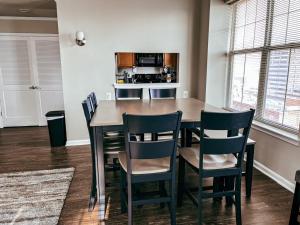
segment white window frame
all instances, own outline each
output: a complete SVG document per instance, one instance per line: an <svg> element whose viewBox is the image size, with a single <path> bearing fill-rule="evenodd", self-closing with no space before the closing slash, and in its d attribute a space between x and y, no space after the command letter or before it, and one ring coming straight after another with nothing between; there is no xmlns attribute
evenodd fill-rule
<svg viewBox="0 0 300 225"><path fill-rule="evenodd" d="M273 50L285 49L298 48L300 49L300 42L298 43L284 44L275 46L271 46L271 37L270 33L272 28L273 18L273 11L270 7L274 7L274 0L267 0L267 13L265 35L265 44L261 47L256 47L248 49L234 50L234 43L236 11L236 6L233 7L234 13L233 11L232 23L231 27L230 48L228 60L228 74L229 76L227 88L227 100L226 104L229 109L231 103L233 74L233 56L236 54L245 54L253 52L261 52L262 55L261 60L261 65L259 77L257 102L256 113L254 120L254 127L261 131L266 131L271 134L283 136L287 138L292 144L300 145L300 123L298 130L293 129L267 120L263 118L263 113L266 91L267 93L267 82L268 66L270 58L270 52Z"/></svg>

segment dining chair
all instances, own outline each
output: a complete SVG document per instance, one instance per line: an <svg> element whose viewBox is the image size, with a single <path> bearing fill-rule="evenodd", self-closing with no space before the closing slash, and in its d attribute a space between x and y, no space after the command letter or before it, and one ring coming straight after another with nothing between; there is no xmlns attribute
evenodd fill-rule
<svg viewBox="0 0 300 225"><path fill-rule="evenodd" d="M112 158L113 160L112 168L115 170L118 169L117 156L118 151L124 150L125 147L124 142L124 136L122 131L116 131L112 132L106 131L108 132L104 132L104 146L106 150L106 151L110 153L105 155L105 160L107 164L107 158ZM90 101L91 106L92 110L92 113L95 113L96 109L98 106L97 100L96 96L94 92L92 92L87 96L87 100Z"/></svg>
<svg viewBox="0 0 300 225"><path fill-rule="evenodd" d="M93 111L95 111L95 109L96 109L98 105L96 96L94 92L91 92L87 97L90 101L91 102Z"/></svg>
<svg viewBox="0 0 300 225"><path fill-rule="evenodd" d="M254 114L254 110L250 110L245 112L226 113L208 112L201 111L200 145L197 147L183 148L179 150L178 199L178 206L182 206L182 196L185 192L198 207L198 224L203 224L202 207L202 200L208 198L226 197L231 199L235 203L236 211L236 224L241 225L242 223L241 212L241 187L242 167L244 152L252 122ZM185 166L186 164L192 168L198 175L198 194L196 198L189 188L185 185ZM225 178L225 189L211 192L210 189L213 187L205 187L203 184L203 178ZM206 130L224 130L228 132L228 136L223 138L208 136L204 135ZM236 131L237 130L242 130L241 134L231 131Z"/></svg>
<svg viewBox="0 0 300 225"><path fill-rule="evenodd" d="M116 100L125 100L142 99L143 97L143 90L142 88L132 89L115 88L115 96Z"/></svg>
<svg viewBox="0 0 300 225"><path fill-rule="evenodd" d="M299 169L296 173L295 178L296 184L295 189L292 206L290 218L289 223L289 225L299 225L300 223L299 221L298 223L298 218L300 214L300 171Z"/></svg>
<svg viewBox="0 0 300 225"><path fill-rule="evenodd" d="M139 100L143 99L143 90L142 88L132 89L115 88L115 96L116 100ZM142 140L144 140L144 134L136 134L136 137L138 137Z"/></svg>
<svg viewBox="0 0 300 225"><path fill-rule="evenodd" d="M92 178L90 196L89 207L89 211L92 211L94 207L97 200L96 179L96 171L95 164L96 166L95 158L94 143L94 139L92 129L90 126L91 119L93 115L92 105L89 99L88 98L82 102L82 105L85 117L89 135L90 141L91 150L92 162ZM92 198L95 197L95 199Z"/></svg>
<svg viewBox="0 0 300 225"><path fill-rule="evenodd" d="M160 89L156 89L150 88L149 91L149 95L150 99L176 99L176 88Z"/></svg>
<svg viewBox="0 0 300 225"><path fill-rule="evenodd" d="M96 164L95 160L94 137L92 128L90 125L91 120L94 113L93 106L92 102L88 96L87 99L82 102L82 105L85 117L89 135L90 141L91 150L92 164L92 178L90 196L89 207L89 211L93 211L95 204L97 200L96 179L96 170L95 166ZM109 135L105 133L104 136L104 155L106 163L107 165L107 161L108 157L113 159L113 163L111 167L114 171L118 169L117 160L118 152L124 150L124 136L116 135Z"/></svg>
<svg viewBox="0 0 300 225"><path fill-rule="evenodd" d="M126 152L119 152L119 159L121 166L120 174L121 174L120 190L121 196L121 211L122 213L126 212L126 207L127 205L128 217L128 224L131 225L133 222L133 215L132 211L133 206L139 206L147 204L157 204L168 203L170 212L171 225L176 225L176 200L175 191L176 161L177 140L182 116L182 112L179 111L174 113L162 115L137 115L123 114L123 119L125 138ZM147 140L148 141L132 140L131 136L135 134L139 134L167 132L173 131L173 135L170 139L166 139L157 141ZM133 191L135 185L147 182L159 182L159 192L137 193ZM168 194L163 183L169 182L169 192ZM159 197L151 198L151 194L159 195ZM143 197L150 195L144 199Z"/></svg>
<svg viewBox="0 0 300 225"><path fill-rule="evenodd" d="M176 99L176 88L171 88L165 89L167 88L161 89L159 89L149 88L149 95L150 99ZM166 133L154 134L156 133L151 134L152 138L152 140L158 140L159 137L163 137L172 135L172 133L168 132Z"/></svg>

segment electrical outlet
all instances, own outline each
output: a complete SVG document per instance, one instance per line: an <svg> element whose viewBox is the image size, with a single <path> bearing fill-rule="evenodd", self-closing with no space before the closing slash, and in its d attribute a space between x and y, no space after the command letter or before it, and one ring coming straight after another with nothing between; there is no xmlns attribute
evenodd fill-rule
<svg viewBox="0 0 300 225"><path fill-rule="evenodd" d="M187 90L183 92L183 98L188 98L188 91Z"/></svg>
<svg viewBox="0 0 300 225"><path fill-rule="evenodd" d="M111 100L112 98L112 96L110 92L107 92L106 95L106 100Z"/></svg>

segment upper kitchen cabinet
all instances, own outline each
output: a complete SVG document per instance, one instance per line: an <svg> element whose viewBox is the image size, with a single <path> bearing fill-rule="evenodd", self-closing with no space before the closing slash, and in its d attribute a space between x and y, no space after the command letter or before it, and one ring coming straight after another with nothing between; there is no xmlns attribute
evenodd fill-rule
<svg viewBox="0 0 300 225"><path fill-rule="evenodd" d="M172 68L176 68L177 64L177 53L164 53L164 66L166 66Z"/></svg>
<svg viewBox="0 0 300 225"><path fill-rule="evenodd" d="M133 67L135 64L135 60L134 53L117 53L117 67L120 68L124 68Z"/></svg>

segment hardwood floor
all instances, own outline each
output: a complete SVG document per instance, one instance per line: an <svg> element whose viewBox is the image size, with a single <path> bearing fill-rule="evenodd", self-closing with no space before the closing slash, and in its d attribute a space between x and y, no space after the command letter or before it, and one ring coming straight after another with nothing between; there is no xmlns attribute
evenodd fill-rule
<svg viewBox="0 0 300 225"><path fill-rule="evenodd" d="M62 211L59 224L75 225L78 224L127 224L127 214L120 214L118 177L118 173L108 172L107 175L109 201L107 215L107 221L103 223L98 222L97 213L97 208L91 213L87 212L91 175L91 163L89 146L83 146L63 148L51 149L49 143L47 128L31 127L25 128L10 128L0 129L0 173L9 172L35 170L71 167L75 167L75 172L64 207ZM258 171L254 171L253 192L251 199L245 199L244 183L243 185L242 200L243 225L283 225L288 224L289 217L292 200L292 194ZM212 200L207 200L204 205L204 217L207 224L224 224L228 225L235 224L235 214L234 207L225 206L224 200L220 203L213 203ZM142 208L134 209L134 219L136 224L169 224L169 214L167 208L161 209L158 204L153 206L145 206ZM186 197L182 208L177 209L177 224L197 224L196 209Z"/></svg>

